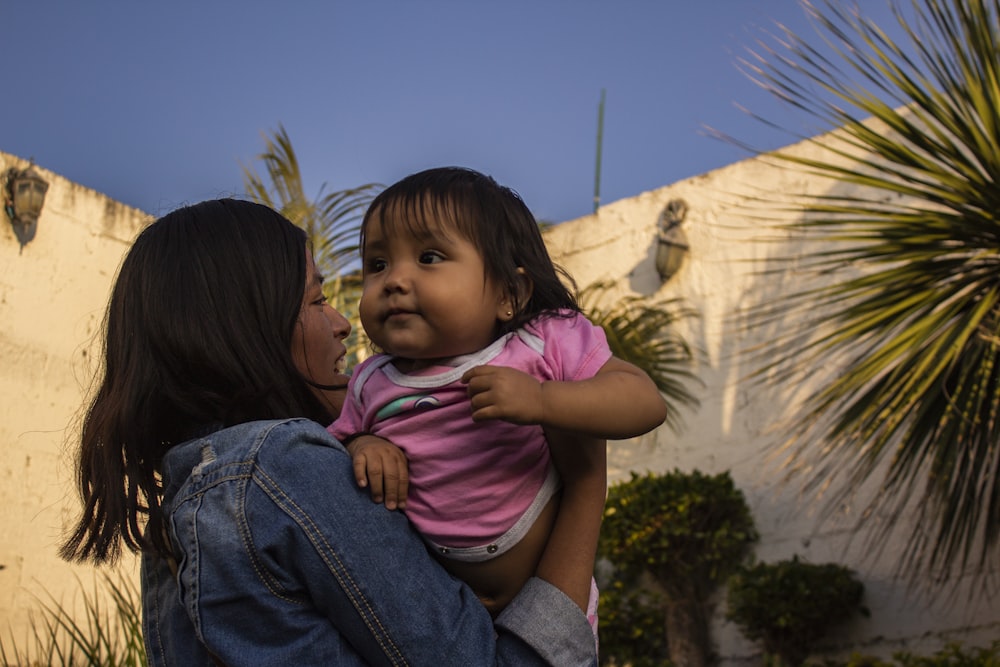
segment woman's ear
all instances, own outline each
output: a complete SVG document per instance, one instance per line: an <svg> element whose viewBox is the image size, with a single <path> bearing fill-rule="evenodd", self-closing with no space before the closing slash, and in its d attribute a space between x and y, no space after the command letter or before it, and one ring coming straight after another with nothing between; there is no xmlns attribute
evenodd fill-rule
<svg viewBox="0 0 1000 667"><path fill-rule="evenodd" d="M526 273L523 267L517 267L517 275L516 294L512 295L508 292L505 293L498 306L497 315L498 320L508 322L514 319L515 315L520 312L531 297L533 289L533 283Z"/></svg>

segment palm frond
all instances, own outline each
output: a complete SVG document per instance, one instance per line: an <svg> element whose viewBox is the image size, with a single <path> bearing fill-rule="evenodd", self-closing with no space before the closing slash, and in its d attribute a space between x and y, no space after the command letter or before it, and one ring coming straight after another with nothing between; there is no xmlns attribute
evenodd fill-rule
<svg viewBox="0 0 1000 667"><path fill-rule="evenodd" d="M244 182L248 197L275 209L306 231L320 272L329 278L339 275L357 261L358 239L361 219L370 201L383 188L380 184L372 183L324 194L325 185L321 187L316 196L311 199L305 192L297 156L285 129L281 126L272 136L264 136L265 151L256 157L264 164L266 180L261 179L253 169L247 166L243 166Z"/></svg>
<svg viewBox="0 0 1000 667"><path fill-rule="evenodd" d="M695 407L700 403L688 386L699 381L692 369L694 356L688 344L676 331L676 324L680 319L694 316L694 312L675 299L653 302L636 295L615 299L610 305L606 305L606 296L614 285L604 282L596 282L580 290L581 307L590 320L604 329L610 348L616 356L633 364L647 373L665 397L668 409L666 423L676 433L682 426L682 407Z"/></svg>
<svg viewBox="0 0 1000 667"><path fill-rule="evenodd" d="M780 351L760 372L785 381L814 374L836 357L843 370L809 395L786 441L794 465L807 471L815 489L839 474L847 478L842 492L830 500L836 505L879 474L879 490L867 509L885 519L871 531L871 540L882 543L903 526L909 530L899 567L915 579L936 571L942 579L963 569L995 563L1000 549L1000 374L996 364L1000 337L1000 40L998 0L914 0L907 6L891 3L903 37L896 43L854 5L849 9L827 0L819 4L803 2L827 48L785 31L778 46L762 46L745 65L752 78L777 96L838 130L811 140L822 149L822 158L782 151L771 157L831 183L830 192L795 204L799 217L788 227L816 243L799 264L821 280L758 310L758 322L781 318L798 326L771 349ZM900 519L915 508L920 519L914 524Z"/></svg>
<svg viewBox="0 0 1000 667"><path fill-rule="evenodd" d="M305 231L319 272L325 277L324 294L333 305L348 318L352 325L352 333L347 342L351 364L363 359L365 343L356 311L357 289L352 274L359 262L358 246L361 220L372 199L383 188L380 184L372 183L324 194L325 184L313 199L306 195L297 156L285 129L280 126L273 136L264 136L265 151L256 157L265 165L266 181L248 166L243 166L244 184L249 198L272 207Z"/></svg>

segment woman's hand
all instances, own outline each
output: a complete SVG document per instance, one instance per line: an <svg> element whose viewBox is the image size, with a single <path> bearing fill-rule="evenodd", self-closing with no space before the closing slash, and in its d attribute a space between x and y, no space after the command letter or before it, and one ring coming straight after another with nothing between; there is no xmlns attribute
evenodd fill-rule
<svg viewBox="0 0 1000 667"><path fill-rule="evenodd" d="M386 509L405 509L408 490L408 463L402 450L387 440L371 434L361 434L351 439L346 447L352 458L355 477L360 487L369 487L373 501L377 503L384 502Z"/></svg>

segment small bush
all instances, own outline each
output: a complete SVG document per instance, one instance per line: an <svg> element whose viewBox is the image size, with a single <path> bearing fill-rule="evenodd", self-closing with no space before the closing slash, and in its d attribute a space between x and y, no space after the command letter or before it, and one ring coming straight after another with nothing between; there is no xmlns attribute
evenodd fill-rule
<svg viewBox="0 0 1000 667"><path fill-rule="evenodd" d="M988 647L974 647L966 649L959 642L950 642L938 651L928 656L917 655L910 652L895 652L891 660L884 660L870 656L854 653L845 661L827 659L822 662L823 667L1000 667L1000 640L996 640Z"/></svg>
<svg viewBox="0 0 1000 667"><path fill-rule="evenodd" d="M877 657L856 653L852 653L847 662L827 659L822 661L823 667L893 667L892 661L885 661Z"/></svg>
<svg viewBox="0 0 1000 667"><path fill-rule="evenodd" d="M600 664L612 667L662 667L669 665L665 626L665 616L663 596L655 588L641 589L616 577L601 587L599 603Z"/></svg>
<svg viewBox="0 0 1000 667"><path fill-rule="evenodd" d="M780 659L785 664L795 666L800 665L830 628L857 613L868 614L861 604L863 586L847 568L834 564L811 564L800 561L796 558L772 564L758 564L743 568L730 578L728 584L728 618L738 624L747 638L762 642L765 652Z"/></svg>
<svg viewBox="0 0 1000 667"><path fill-rule="evenodd" d="M613 567L621 592L619 606L602 611L601 653L618 658L621 665L626 656L645 656L652 661L641 664L658 664L665 643L670 658L675 664L710 665L709 600L714 590L740 564L757 536L753 519L742 492L736 488L728 472L714 475L676 470L666 474L632 474L630 479L610 486L598 552ZM659 636L654 632L652 618L663 619ZM644 618L638 636L629 624ZM629 588L644 593L624 595Z"/></svg>
<svg viewBox="0 0 1000 667"><path fill-rule="evenodd" d="M640 475L633 472L630 479L610 486L600 540L600 552L618 569L633 576L646 571L670 594L693 591L700 597L706 596L740 564L749 547L758 538L752 516L741 491L736 488L728 472L710 476L695 470L689 473L676 470L670 473Z"/></svg>
<svg viewBox="0 0 1000 667"><path fill-rule="evenodd" d="M898 652L894 654L894 660L902 667L1000 667L1000 640L996 640L988 647L984 647L964 649L959 642L951 642L935 653L930 656L919 656L906 652Z"/></svg>

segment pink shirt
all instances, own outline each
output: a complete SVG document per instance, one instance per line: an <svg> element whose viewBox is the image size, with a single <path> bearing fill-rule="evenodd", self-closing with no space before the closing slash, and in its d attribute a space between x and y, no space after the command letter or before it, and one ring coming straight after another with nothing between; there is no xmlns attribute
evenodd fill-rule
<svg viewBox="0 0 1000 667"><path fill-rule="evenodd" d="M448 556L465 560L483 560L500 554L519 540L558 487L542 428L497 421L473 423L466 388L459 380L469 368L486 364L514 367L540 380L580 380L592 377L612 357L603 330L578 313L569 318L549 317L539 318L476 353L454 358L447 363L407 375L394 368L388 355L377 355L360 364L352 374L342 415L327 429L340 440L364 431L387 439L403 449L409 462L410 485L406 511L408 517L427 540Z"/></svg>

